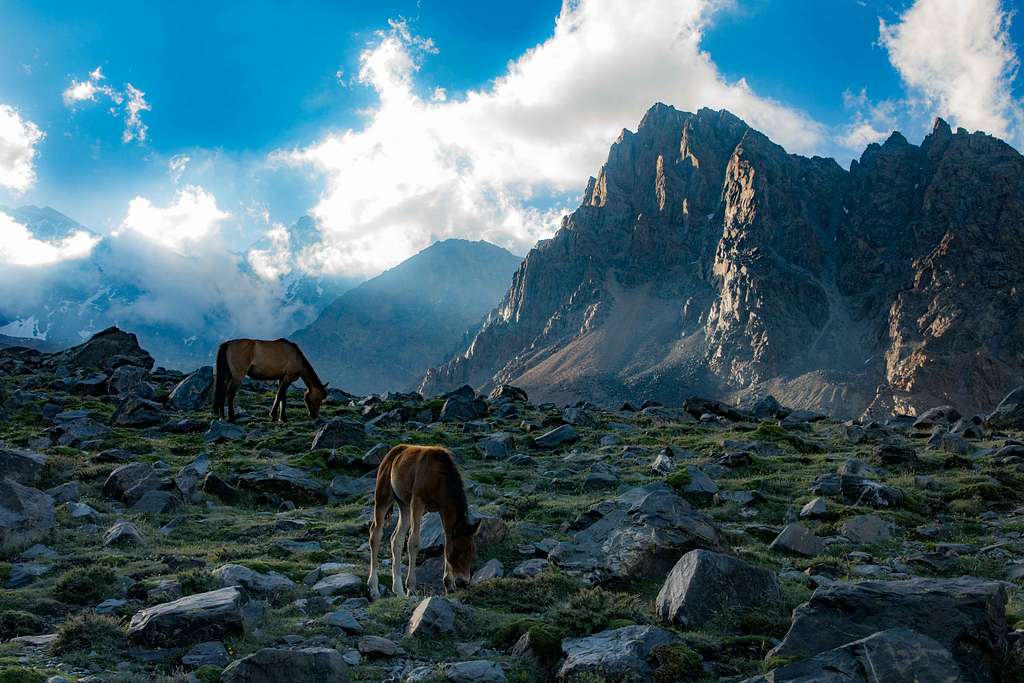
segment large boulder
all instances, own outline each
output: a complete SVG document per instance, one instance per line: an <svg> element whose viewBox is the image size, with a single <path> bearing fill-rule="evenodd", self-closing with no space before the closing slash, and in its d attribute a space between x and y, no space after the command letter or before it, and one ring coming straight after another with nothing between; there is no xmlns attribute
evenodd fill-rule
<svg viewBox="0 0 1024 683"><path fill-rule="evenodd" d="M135 642L158 647L173 647L185 642L191 643L220 639L225 636L243 633L245 624L243 609L249 599L239 587L232 586L213 591L188 596L141 610L132 617L128 630L128 637Z"/></svg>
<svg viewBox="0 0 1024 683"><path fill-rule="evenodd" d="M766 674L748 679L742 683L897 683L957 683L964 680L956 661L945 647L931 638L906 628L896 628L879 632L836 648L822 652L811 658L785 665Z"/></svg>
<svg viewBox="0 0 1024 683"><path fill-rule="evenodd" d="M220 675L220 683L277 683L282 680L291 683L342 683L350 680L348 666L337 649L322 647L312 647L300 649L263 648L230 664Z"/></svg>
<svg viewBox="0 0 1024 683"><path fill-rule="evenodd" d="M442 422L465 422L484 417L487 413L487 404L478 397L458 393L449 397L442 407L439 418Z"/></svg>
<svg viewBox="0 0 1024 683"><path fill-rule="evenodd" d="M111 424L115 426L136 428L153 426L161 424L166 421L162 404L136 396L129 396L118 405L111 418Z"/></svg>
<svg viewBox="0 0 1024 683"><path fill-rule="evenodd" d="M684 552L696 549L720 550L722 545L719 529L711 519L693 508L664 484L660 482L632 489L617 498L601 503L590 510L585 517L595 520L568 541L559 543L549 554L549 559L565 571L579 575L588 583L612 582L664 576Z"/></svg>
<svg viewBox="0 0 1024 683"><path fill-rule="evenodd" d="M782 593L778 579L772 571L752 565L737 558L707 550L694 550L683 555L670 572L656 600L656 610L662 620L680 625L688 629L699 629L715 619L724 619L727 623L730 618L758 609L775 609L782 603Z"/></svg>
<svg viewBox="0 0 1024 683"><path fill-rule="evenodd" d="M329 420L317 430L312 441L311 449L334 449L349 445L360 446L366 441L366 432L363 424L351 418L337 417Z"/></svg>
<svg viewBox="0 0 1024 683"><path fill-rule="evenodd" d="M0 550L4 551L13 550L30 545L43 537L53 525L55 517L52 497L37 489L26 486L10 479L0 479Z"/></svg>
<svg viewBox="0 0 1024 683"><path fill-rule="evenodd" d="M147 491L170 488L171 483L155 471L150 464L139 462L133 462L119 467L112 471L108 476L103 485L103 492L105 496L129 504L135 504Z"/></svg>
<svg viewBox="0 0 1024 683"><path fill-rule="evenodd" d="M125 332L114 326L97 333L84 343L61 352L57 357L58 363L79 369L98 368L111 369L125 365L132 365L142 367L148 370L154 366L154 360L150 354L141 348L135 334Z"/></svg>
<svg viewBox="0 0 1024 683"><path fill-rule="evenodd" d="M653 680L653 670L651 666L652 651L657 647L674 643L676 637L667 630L650 626L627 626L622 628L607 630L587 637L564 640L561 646L566 657L558 673L559 681L600 680L610 683L617 682L640 683Z"/></svg>
<svg viewBox="0 0 1024 683"><path fill-rule="evenodd" d="M169 408L180 411L198 411L212 404L214 385L214 372L212 366L202 366L187 376L174 387L169 396L167 403Z"/></svg>
<svg viewBox="0 0 1024 683"><path fill-rule="evenodd" d="M46 465L48 459L46 455L32 451L19 449L13 449L0 447L0 473L5 477L26 485L35 484Z"/></svg>
<svg viewBox="0 0 1024 683"><path fill-rule="evenodd" d="M222 565L210 572L224 587L233 586L240 586L251 593L273 594L291 589L295 585L293 581L282 574L273 571L262 573L241 565L231 563Z"/></svg>
<svg viewBox="0 0 1024 683"><path fill-rule="evenodd" d="M992 429L1024 429L1024 386L1020 386L1009 393L998 405L985 421L986 426Z"/></svg>
<svg viewBox="0 0 1024 683"><path fill-rule="evenodd" d="M114 396L122 397L135 396L145 399L153 399L156 394L155 390L146 380L148 376L148 370L143 367L132 365L124 365L114 370L107 383L107 393Z"/></svg>
<svg viewBox="0 0 1024 683"><path fill-rule="evenodd" d="M296 503L311 504L323 502L325 498L324 486L310 477L305 470L281 464L275 464L238 476L237 487L276 499L289 500Z"/></svg>
<svg viewBox="0 0 1024 683"><path fill-rule="evenodd" d="M578 432L572 425L562 425L549 431L533 440L533 444L538 448L546 449L550 449L577 441L580 437Z"/></svg>
<svg viewBox="0 0 1024 683"><path fill-rule="evenodd" d="M960 666L965 681L992 681L994 667L1004 654L1007 644L1006 604L1008 595L1003 583L962 577L954 579L933 579L917 578L906 581L870 581L857 584L838 583L816 590L809 601L794 609L792 624L784 639L768 655L780 657L809 657L881 631L894 628L909 628L933 639L950 651Z"/></svg>

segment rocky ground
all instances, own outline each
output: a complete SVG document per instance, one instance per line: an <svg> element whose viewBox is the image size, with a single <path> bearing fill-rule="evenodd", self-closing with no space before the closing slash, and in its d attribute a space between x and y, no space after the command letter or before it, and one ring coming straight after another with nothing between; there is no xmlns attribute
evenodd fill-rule
<svg viewBox="0 0 1024 683"><path fill-rule="evenodd" d="M785 409L767 398L743 409L698 399L610 411L587 405L536 405L507 385L485 400L466 389L429 400L413 394L361 398L335 391L317 422L306 416L297 388L287 425L268 421L272 387L249 381L239 398L247 416L236 426L209 420L210 369L187 375L157 368L131 336L112 329L65 353L0 350L0 625L0 682L21 681L435 681L1000 681L1021 680L1024 558L1024 443L1024 390L985 421L942 408L921 416L860 424ZM374 467L387 448L400 442L443 444L457 455L474 513L483 519L473 585L445 598L439 589L441 536L436 518L426 521L418 596L366 601L367 537Z"/></svg>

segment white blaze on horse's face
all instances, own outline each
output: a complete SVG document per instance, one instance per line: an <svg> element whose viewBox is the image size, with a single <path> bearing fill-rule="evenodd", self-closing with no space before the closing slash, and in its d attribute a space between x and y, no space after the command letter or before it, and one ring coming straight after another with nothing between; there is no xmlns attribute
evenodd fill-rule
<svg viewBox="0 0 1024 683"><path fill-rule="evenodd" d="M304 401L311 417L311 418L316 419L319 414L321 405L327 395L315 389L307 389L304 396Z"/></svg>

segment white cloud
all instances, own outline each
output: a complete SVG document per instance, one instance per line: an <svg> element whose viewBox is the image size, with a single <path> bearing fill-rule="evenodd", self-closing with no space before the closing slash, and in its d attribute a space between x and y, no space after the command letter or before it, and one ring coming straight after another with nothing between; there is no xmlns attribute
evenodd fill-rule
<svg viewBox="0 0 1024 683"><path fill-rule="evenodd" d="M290 247L290 236L286 227L280 224L276 224L265 233L265 238L269 243L265 248L259 249L254 248L249 250L247 257L248 262L256 273L265 280L272 281L289 272L292 268L292 255Z"/></svg>
<svg viewBox="0 0 1024 683"><path fill-rule="evenodd" d="M221 223L230 218L230 214L221 210L217 205L215 197L200 187L189 185L179 191L171 205L162 208L155 206L148 198L136 197L130 201L127 215L114 233L115 237L127 233L135 233L169 248L183 252L189 245L214 236Z"/></svg>
<svg viewBox="0 0 1024 683"><path fill-rule="evenodd" d="M643 113L658 100L692 111L703 106L729 109L795 152L813 152L823 140L824 128L804 114L756 94L745 81L727 82L699 43L709 18L725 4L717 0L641 0L625 3L609 0L582 0L564 3L551 37L510 63L505 74L486 87L457 97L435 90L420 96L414 78L422 59L437 50L431 41L414 36L405 22L396 22L361 54L358 83L374 88L380 100L362 129L333 133L305 148L277 154L277 158L308 165L326 174L326 189L312 212L320 221L326 244L306 255L310 266L353 274L371 274L394 264L438 238L456 236L488 239L521 253L555 229L564 206L541 212L525 206L536 193L581 191L588 176L596 172L621 128L635 127Z"/></svg>
<svg viewBox="0 0 1024 683"><path fill-rule="evenodd" d="M174 183L177 185L191 160L190 156L183 154L178 154L173 156L172 156L168 162L168 171Z"/></svg>
<svg viewBox="0 0 1024 683"><path fill-rule="evenodd" d="M1000 0L917 0L895 23L889 24L880 19L880 41L911 95L909 105L928 118L936 115L950 118L955 125L982 130L1003 138L1021 139L1022 106L1012 93L1012 85L1020 65L1009 35L1011 12L1004 10Z"/></svg>
<svg viewBox="0 0 1024 683"><path fill-rule="evenodd" d="M33 122L22 118L18 111L7 105L0 103L0 187L5 187L18 192L23 192L33 185L36 179L34 161L37 153L36 146L46 136Z"/></svg>
<svg viewBox="0 0 1024 683"><path fill-rule="evenodd" d="M136 140L141 143L146 140L148 128L141 118L141 112L151 110L151 106L144 98L145 93L127 82L123 92L103 83L105 77L100 66L96 67L83 82L73 78L70 85L63 91L62 95L65 106L72 108L83 102L96 102L101 95L110 101L109 113L114 116L120 116L122 104L125 123L125 127L121 137L124 144Z"/></svg>
<svg viewBox="0 0 1024 683"><path fill-rule="evenodd" d="M68 260L79 259L89 255L100 238L86 231L78 230L59 241L52 242L36 239L29 229L5 213L0 212L0 263L17 266L34 266L49 265Z"/></svg>

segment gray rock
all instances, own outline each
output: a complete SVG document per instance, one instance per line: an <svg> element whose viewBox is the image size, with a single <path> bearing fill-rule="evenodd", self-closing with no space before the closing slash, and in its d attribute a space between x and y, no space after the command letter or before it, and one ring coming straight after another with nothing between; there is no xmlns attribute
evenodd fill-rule
<svg viewBox="0 0 1024 683"><path fill-rule="evenodd" d="M487 416L487 405L483 400L477 397L463 394L454 394L446 400L440 412L439 420L443 422L466 422Z"/></svg>
<svg viewBox="0 0 1024 683"><path fill-rule="evenodd" d="M167 513L176 508L180 501L177 492L157 490L150 490L145 493L131 508L133 512L148 514L162 514Z"/></svg>
<svg viewBox="0 0 1024 683"><path fill-rule="evenodd" d="M28 546L42 538L53 526L55 519L53 500L50 496L37 489L25 486L7 478L0 480L0 550L4 551L15 550Z"/></svg>
<svg viewBox="0 0 1024 683"><path fill-rule="evenodd" d="M504 567L500 560L495 558L488 561L479 569L474 572L472 576L472 582L477 583L494 578L499 578L504 576Z"/></svg>
<svg viewBox="0 0 1024 683"><path fill-rule="evenodd" d="M277 572L272 571L265 573L261 573L241 565L229 563L219 566L210 573L225 587L234 586L240 586L250 593L271 594L289 590L295 585L291 579Z"/></svg>
<svg viewBox="0 0 1024 683"><path fill-rule="evenodd" d="M778 579L772 571L752 565L734 557L706 550L694 550L682 556L669 574L656 600L656 611L662 620L680 625L687 629L700 629L716 618L728 620L735 615L757 609L776 609L782 604L782 592Z"/></svg>
<svg viewBox="0 0 1024 683"><path fill-rule="evenodd" d="M66 482L45 491L49 495L53 498L55 504L59 505L68 502L73 502L78 500L80 496L80 487L77 481Z"/></svg>
<svg viewBox="0 0 1024 683"><path fill-rule="evenodd" d="M548 560L541 558L534 558L519 563L512 571L511 576L517 578L532 578L542 573L548 568L549 564Z"/></svg>
<svg viewBox="0 0 1024 683"><path fill-rule="evenodd" d="M929 430L936 426L948 426L954 423L961 418L961 414L952 406L948 405L944 405L928 409L915 419L913 423L914 428L920 430Z"/></svg>
<svg viewBox="0 0 1024 683"><path fill-rule="evenodd" d="M107 393L121 397L134 396L145 399L152 400L156 393L151 385L146 382L148 371L144 368L137 366L125 365L115 369L108 380Z"/></svg>
<svg viewBox="0 0 1024 683"><path fill-rule="evenodd" d="M91 418L83 418L60 424L57 430L59 432L58 443L60 445L77 447L97 440L110 434L112 430L107 426L102 424Z"/></svg>
<svg viewBox="0 0 1024 683"><path fill-rule="evenodd" d="M580 438L576 429L570 425L562 425L534 439L533 443L536 447L544 449L552 449L562 445L575 442Z"/></svg>
<svg viewBox="0 0 1024 683"><path fill-rule="evenodd" d="M587 584L664 576L684 552L700 548L720 550L721 542L719 529L709 517L694 509L661 482L644 487L631 489L618 497L595 506L587 516L595 521L577 533L571 541L558 543L549 555L549 560L567 572L580 575Z"/></svg>
<svg viewBox="0 0 1024 683"><path fill-rule="evenodd" d="M209 455L204 451L194 460L182 468L174 478L175 487L184 499L197 504L201 499L199 486L210 470Z"/></svg>
<svg viewBox="0 0 1024 683"><path fill-rule="evenodd" d="M363 628L350 611L346 609L340 609L336 611L328 614L325 618L325 623L329 626L338 628L349 634L357 634L362 633Z"/></svg>
<svg viewBox="0 0 1024 683"><path fill-rule="evenodd" d="M367 466L372 467L377 467L390 449L390 445L383 443L378 443L367 451L362 458L362 463Z"/></svg>
<svg viewBox="0 0 1024 683"><path fill-rule="evenodd" d="M155 364L152 356L140 347L136 335L124 332L114 326L97 333L84 343L60 352L56 357L56 361L73 369L87 370L93 368L114 368L123 365L133 365L149 369Z"/></svg>
<svg viewBox="0 0 1024 683"><path fill-rule="evenodd" d="M828 508L826 500L820 497L816 497L804 505L799 514L800 518L811 519L821 517L828 513Z"/></svg>
<svg viewBox="0 0 1024 683"><path fill-rule="evenodd" d="M825 551L825 542L801 524L795 522L785 526L769 547L770 550L801 555L811 557L819 555Z"/></svg>
<svg viewBox="0 0 1024 683"><path fill-rule="evenodd" d="M153 401L135 396L130 396L118 404L110 423L115 426L139 428L159 425L166 421L162 405Z"/></svg>
<svg viewBox="0 0 1024 683"><path fill-rule="evenodd" d="M997 406L993 412L986 418L985 425L991 429L1024 429L1024 386L1020 386L1011 391Z"/></svg>
<svg viewBox="0 0 1024 683"><path fill-rule="evenodd" d="M634 683L643 683L653 680L653 671L650 660L652 651L659 646L673 644L677 638L666 630L650 626L628 626L622 628L607 630L587 637L564 640L561 646L566 657L558 673L559 681L573 681L589 675L597 680Z"/></svg>
<svg viewBox="0 0 1024 683"><path fill-rule="evenodd" d="M243 611L249 600L239 587L230 587L188 596L141 610L132 617L128 630L128 636L132 641L148 645L162 647L176 646L182 643L194 643L243 633L245 622Z"/></svg>
<svg viewBox="0 0 1024 683"><path fill-rule="evenodd" d="M0 473L5 477L24 485L30 486L35 484L46 465L49 456L28 450L4 448L0 447Z"/></svg>
<svg viewBox="0 0 1024 683"><path fill-rule="evenodd" d="M245 430L241 426L217 419L211 421L208 429L203 435L204 440L209 443L222 443L230 441L236 441L245 439Z"/></svg>
<svg viewBox="0 0 1024 683"><path fill-rule="evenodd" d="M417 605L408 622L406 631L408 635L413 637L451 633L455 631L456 608L447 599L439 597L427 597Z"/></svg>
<svg viewBox="0 0 1024 683"><path fill-rule="evenodd" d="M66 503L70 517L74 519L97 519L99 515L98 511L85 503L76 502Z"/></svg>
<svg viewBox="0 0 1024 683"><path fill-rule="evenodd" d="M119 520L104 533L103 544L106 546L121 546L144 545L145 541L141 533L138 529L132 522L125 520Z"/></svg>
<svg viewBox="0 0 1024 683"><path fill-rule="evenodd" d="M483 660L466 661L442 664L439 672L443 679L455 683L505 683L507 679L500 665L496 662Z"/></svg>
<svg viewBox="0 0 1024 683"><path fill-rule="evenodd" d="M964 679L970 681L994 681L993 668L1005 652L1007 627L1005 613L1007 593L1003 583L962 577L954 579L929 579L917 578L906 581L868 581L856 584L838 582L828 587L817 589L808 601L794 610L792 624L783 641L770 652L768 656L789 657L808 657L843 645L853 639L864 638L879 631L900 627L912 629L933 639L950 651L960 667Z"/></svg>
<svg viewBox="0 0 1024 683"><path fill-rule="evenodd" d="M298 503L319 503L325 501L325 490L323 485L310 477L305 470L282 464L274 464L239 476L237 480L237 486L266 496L285 499Z"/></svg>
<svg viewBox="0 0 1024 683"><path fill-rule="evenodd" d="M375 656L388 657L392 657L399 653L399 648L394 642L389 639L377 636L367 635L359 638L357 645L359 652L364 655L371 657Z"/></svg>
<svg viewBox="0 0 1024 683"><path fill-rule="evenodd" d="M495 400L507 399L513 401L527 402L529 399L526 391L518 387L508 384L500 384L493 389L488 398Z"/></svg>
<svg viewBox="0 0 1024 683"><path fill-rule="evenodd" d="M841 528L842 535L851 541L858 544L875 544L891 539L894 531L894 525L876 515L869 514L856 516L848 519L844 522Z"/></svg>
<svg viewBox="0 0 1024 683"><path fill-rule="evenodd" d="M31 584L38 578L50 572L52 569L52 566L34 563L15 563L10 565L10 569L5 587L8 589L17 589Z"/></svg>
<svg viewBox="0 0 1024 683"><path fill-rule="evenodd" d="M350 418L336 417L329 420L318 429L314 436L311 446L311 450L320 449L335 449L347 445L362 446L366 439L366 432L362 423Z"/></svg>
<svg viewBox="0 0 1024 683"><path fill-rule="evenodd" d="M782 666L764 675L748 679L743 683L808 683L812 681L821 683L956 683L963 680L960 668L948 650L933 639L907 628L896 628L879 632L836 648L822 652L809 659Z"/></svg>
<svg viewBox="0 0 1024 683"><path fill-rule="evenodd" d="M178 411L199 411L212 404L214 385L214 372L212 366L202 366L187 376L173 388L168 398L167 404L170 409Z"/></svg>
<svg viewBox="0 0 1024 683"><path fill-rule="evenodd" d="M348 665L336 649L323 647L313 647L300 649L265 648L231 663L221 674L220 683L278 683L283 680L292 683L343 683L351 680Z"/></svg>
<svg viewBox="0 0 1024 683"><path fill-rule="evenodd" d="M219 641L208 641L194 645L181 659L182 664L191 669L197 669L204 666L213 666L219 668L226 667L230 659L224 644Z"/></svg>
<svg viewBox="0 0 1024 683"><path fill-rule="evenodd" d="M105 481L103 487L104 496L130 504L136 503L146 492L163 488L168 488L170 482L162 478L151 465L141 462L133 462L119 467L112 471Z"/></svg>
<svg viewBox="0 0 1024 683"><path fill-rule="evenodd" d="M345 475L336 475L326 490L327 502L334 504L345 501L354 497L366 495L374 491L376 480L375 476L352 477Z"/></svg>
<svg viewBox="0 0 1024 683"><path fill-rule="evenodd" d="M122 607L127 604L127 600L114 598L108 598L97 605L93 610L98 614L112 614Z"/></svg>
<svg viewBox="0 0 1024 683"><path fill-rule="evenodd" d="M699 467L687 464L683 466L687 471L690 477L690 481L682 489L683 493L709 498L714 496L719 490L718 486Z"/></svg>
<svg viewBox="0 0 1024 683"><path fill-rule="evenodd" d="M340 572L326 576L313 585L313 590L322 596L345 595L358 595L362 593L363 589L363 581L359 577L349 573Z"/></svg>
<svg viewBox="0 0 1024 683"><path fill-rule="evenodd" d="M515 448L515 442L513 436L506 432L496 432L483 438L476 443L476 447L478 451L484 457L490 459L503 460L507 458Z"/></svg>

